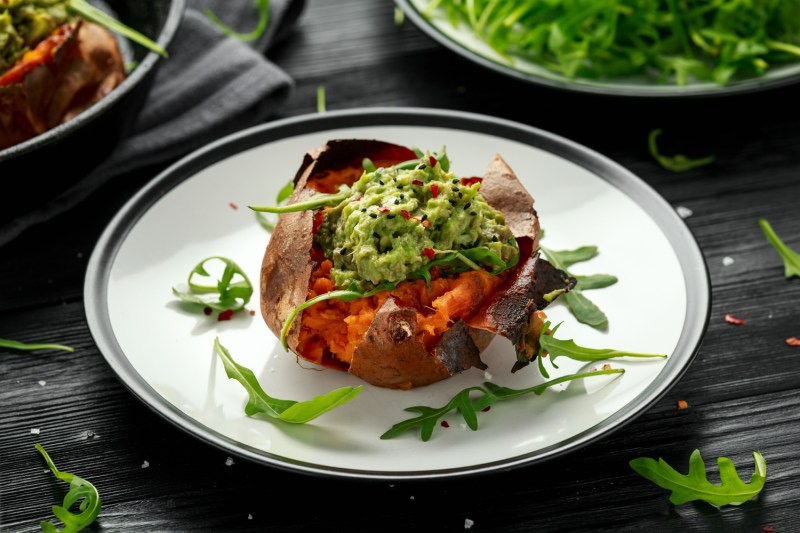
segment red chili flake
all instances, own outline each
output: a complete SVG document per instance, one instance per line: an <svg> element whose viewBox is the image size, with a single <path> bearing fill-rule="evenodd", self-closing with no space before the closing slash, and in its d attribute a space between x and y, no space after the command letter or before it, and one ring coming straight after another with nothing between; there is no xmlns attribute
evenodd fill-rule
<svg viewBox="0 0 800 533"><path fill-rule="evenodd" d="M312 234L316 234L319 228L324 220L325 217L324 212L320 212L315 215L312 226Z"/></svg>
<svg viewBox="0 0 800 533"><path fill-rule="evenodd" d="M203 311L206 316L208 316L212 314L212 309L209 307L205 307Z"/></svg>
<svg viewBox="0 0 800 533"><path fill-rule="evenodd" d="M390 209L386 207L380 207L379 210L382 213L389 213L390 211Z"/></svg>
<svg viewBox="0 0 800 533"><path fill-rule="evenodd" d="M356 202L362 199L363 196L360 194L352 201Z"/></svg>
<svg viewBox="0 0 800 533"><path fill-rule="evenodd" d="M440 277L440 273L439 269L435 266L432 266L429 271L432 277L435 279Z"/></svg>
<svg viewBox="0 0 800 533"><path fill-rule="evenodd" d="M438 185L434 184L431 185L431 190L433 198L437 198L438 196L439 190Z"/></svg>
<svg viewBox="0 0 800 533"><path fill-rule="evenodd" d="M678 400L677 403L677 409L679 410L683 410L688 409L689 405L687 401L683 400Z"/></svg>
<svg viewBox="0 0 800 533"><path fill-rule="evenodd" d="M467 178L461 178L461 185L464 186L472 186L472 185L477 183L481 183L483 179L478 177L471 177Z"/></svg>
<svg viewBox="0 0 800 533"><path fill-rule="evenodd" d="M730 314L726 314L724 320L728 323L736 325L744 325L745 321L734 316L734 315Z"/></svg>
<svg viewBox="0 0 800 533"><path fill-rule="evenodd" d="M237 204L233 202L229 202L229 205L232 209L237 210L238 210L238 206Z"/></svg>
<svg viewBox="0 0 800 533"><path fill-rule="evenodd" d="M422 254L430 260L432 260L435 256L435 251L431 248L424 248Z"/></svg>
<svg viewBox="0 0 800 533"><path fill-rule="evenodd" d="M231 320L232 317L234 312L232 309L228 309L219 313L217 320L220 321L226 321Z"/></svg>
<svg viewBox="0 0 800 533"><path fill-rule="evenodd" d="M448 422L446 421L442 421L441 424L441 426L446 428L450 427Z"/></svg>
<svg viewBox="0 0 800 533"><path fill-rule="evenodd" d="M785 343L789 346L800 346L800 340L796 337L790 337L785 340Z"/></svg>
<svg viewBox="0 0 800 533"><path fill-rule="evenodd" d="M422 186L425 184L421 181L416 179L413 179L411 183L416 186Z"/></svg>
<svg viewBox="0 0 800 533"><path fill-rule="evenodd" d="M431 155L429 158L430 165L431 167L435 167L438 162L436 158L435 157Z"/></svg>
<svg viewBox="0 0 800 533"><path fill-rule="evenodd" d="M407 220L411 218L411 217L408 211L406 210L401 210L401 215Z"/></svg>
<svg viewBox="0 0 800 533"><path fill-rule="evenodd" d="M255 316L256 312L254 310L250 310L249 312L250 316Z"/></svg>
<svg viewBox="0 0 800 533"><path fill-rule="evenodd" d="M481 410L483 411L481 412L486 412L490 411L491 407L492 406L487 406Z"/></svg>
<svg viewBox="0 0 800 533"><path fill-rule="evenodd" d="M774 531L774 527L771 525L765 525L762 529L763 532L766 533L773 533Z"/></svg>

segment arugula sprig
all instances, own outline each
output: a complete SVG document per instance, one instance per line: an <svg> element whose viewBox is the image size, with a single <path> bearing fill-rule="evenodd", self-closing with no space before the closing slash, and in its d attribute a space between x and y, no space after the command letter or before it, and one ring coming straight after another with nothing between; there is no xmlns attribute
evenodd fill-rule
<svg viewBox="0 0 800 533"><path fill-rule="evenodd" d="M672 156L665 156L660 153L657 143L657 139L662 133L662 129L656 129L650 132L648 139L648 144L650 152L654 159L665 169L675 172L683 172L710 164L715 161L715 156L712 155L700 158L690 158L681 154L676 154Z"/></svg>
<svg viewBox="0 0 800 533"><path fill-rule="evenodd" d="M695 449L691 455L688 474L682 475L661 458L657 461L646 457L634 459L629 462L632 469L645 478L665 489L672 491L669 499L671 503L678 505L697 500L701 500L718 507L725 505L739 505L757 496L763 488L766 480L766 462L760 451L753 452L755 470L749 483L744 483L740 478L733 463L729 458L721 457L717 459L721 484L713 484L707 480L705 466L699 450Z"/></svg>
<svg viewBox="0 0 800 533"><path fill-rule="evenodd" d="M85 0L68 0L67 6L69 10L85 19L97 24L112 32L127 38L164 57L169 56L166 50L148 37L118 21L108 14L90 4Z"/></svg>
<svg viewBox="0 0 800 533"><path fill-rule="evenodd" d="M60 530L50 521L43 521L39 523L43 533L74 533L82 530L94 522L101 511L101 500L97 489L88 481L76 475L70 473L59 471L48 454L40 444L36 443L35 447L41 454L55 477L69 484L69 490L64 498L62 506L55 506L51 508L53 513L65 526ZM78 507L78 512L69 511L76 503Z"/></svg>
<svg viewBox="0 0 800 533"><path fill-rule="evenodd" d="M291 180L279 190L276 199L276 205L281 205L294 193L294 184ZM271 233L275 230L276 222L273 221L265 216L262 212L256 211L255 214L257 220L262 227Z"/></svg>
<svg viewBox="0 0 800 533"><path fill-rule="evenodd" d="M414 406L404 409L409 412L419 413L419 415L410 419L395 424L379 438L385 440L395 438L411 430L420 428L420 436L422 441L428 441L431 437L434 429L442 418L454 410L458 410L468 427L474 431L478 429L478 423L477 412L482 411L496 402L514 399L529 394L541 395L549 388L570 381L603 375L618 374L623 374L625 369L608 369L563 376L535 386L523 389L513 389L496 385L490 382L484 382L483 386L469 387L459 392L444 406L437 408L425 406Z"/></svg>
<svg viewBox="0 0 800 533"><path fill-rule="evenodd" d="M46 349L60 350L68 352L75 352L74 348L65 345L44 343L24 343L14 340L0 338L0 348L4 348L23 351L45 350Z"/></svg>
<svg viewBox="0 0 800 533"><path fill-rule="evenodd" d="M454 275L471 270L479 270L484 267L494 275L498 275L504 271L514 267L519 262L519 247L515 239L510 239L508 243L518 251L506 261L489 249L480 247L458 250L434 250L435 257L408 275L408 279L423 279L429 287L433 278L432 269L437 269L444 275Z"/></svg>
<svg viewBox="0 0 800 533"><path fill-rule="evenodd" d="M607 274L597 274L589 276L575 276L566 269L576 263L590 260L598 254L598 248L594 246L583 246L573 250L555 251L540 245L541 251L545 254L548 260L552 265L577 279L576 287L564 296L564 301L569 309L579 322L598 328L608 323L608 318L601 309L584 295L582 291L603 288L613 285L618 281L617 277Z"/></svg>
<svg viewBox="0 0 800 533"><path fill-rule="evenodd" d="M173 287L172 291L175 296L185 302L197 304L219 311L231 310L235 312L242 309L249 302L253 292L253 287L246 274L233 260L219 256L212 256L204 259L193 268L188 277L187 281L188 289ZM211 261L221 261L224 265L224 269L220 279L213 284L196 282L195 276L211 278L211 274L206 270L206 263Z"/></svg>
<svg viewBox="0 0 800 533"><path fill-rule="evenodd" d="M215 351L221 360L228 377L237 381L244 387L248 394L248 402L245 407L245 415L250 416L260 414L289 423L302 424L312 420L331 410L344 404L358 396L362 390L363 386L339 388L308 401L297 401L273 398L266 393L260 385L252 370L236 363L230 353L221 343L219 338L215 338L214 345Z"/></svg>
<svg viewBox="0 0 800 533"><path fill-rule="evenodd" d="M759 224L761 228L768 240L779 254L784 263L785 271L785 278L800 277L800 255L785 244L777 235L770 224L766 219L759 219Z"/></svg>
<svg viewBox="0 0 800 533"><path fill-rule="evenodd" d="M259 17L256 27L251 31L246 33L242 33L234 30L229 27L209 8L204 9L204 12L211 22L226 35L235 39L246 42L251 42L259 39L265 32L269 23L270 5L270 0L254 0L254 5L257 10Z"/></svg>

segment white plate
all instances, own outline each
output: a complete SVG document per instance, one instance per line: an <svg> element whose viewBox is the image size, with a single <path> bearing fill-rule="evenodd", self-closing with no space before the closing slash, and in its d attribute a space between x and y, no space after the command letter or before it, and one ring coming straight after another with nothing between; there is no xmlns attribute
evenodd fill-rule
<svg viewBox="0 0 800 533"><path fill-rule="evenodd" d="M572 450L604 435L628 421L662 396L687 368L701 340L710 311L708 278L702 256L687 228L666 202L634 175L596 153L557 136L514 123L476 115L424 109L377 109L302 117L278 122L234 135L188 157L159 176L124 207L105 232L91 258L85 288L87 315L92 334L111 367L136 396L176 425L213 444L253 460L298 471L357 477L420 478L473 474L532 463ZM457 412L446 417L450 428L437 427L430 442L422 442L417 431L386 442L378 437L394 423L412 416L403 409L413 405L443 406L458 390L489 380L518 389L543 381L534 365L512 375L513 349L506 339L495 340L484 354L491 376L474 368L443 382L410 391L387 390L367 385L357 399L302 427L245 417L246 393L239 383L228 379L212 348L217 335L238 362L252 369L270 395L300 401L342 386L360 385L358 378L332 370L315 371L283 351L260 317L241 313L228 323L184 310L172 297L170 287L184 281L192 267L206 256L219 255L234 259L256 283L268 235L245 205L271 203L280 187L293 177L306 151L334 138L371 138L435 150L446 144L454 172L461 175L481 175L494 153L502 154L535 198L547 245L557 250L595 243L602 252L596 259L574 266L574 273L614 273L620 283L588 294L610 317L607 333L579 324L561 303L547 309L553 321L565 321L559 335L589 346L671 354L668 360L613 362L628 372L616 379L598 378L497 405L479 416L479 431L466 430ZM565 361L552 377L579 370L580 363ZM248 307L258 310L257 295Z"/></svg>
<svg viewBox="0 0 800 533"><path fill-rule="evenodd" d="M569 78L531 61L518 57L509 58L500 54L476 35L466 23L454 27L442 10L435 10L429 18L423 15L430 0L395 0L412 22L430 37L449 49L473 62L495 71L536 84L573 91L600 94L642 97L675 97L724 95L753 92L795 83L800 79L800 62L773 66L762 76L734 80L724 86L708 81L694 81L682 86L671 83L657 83L644 76L632 76L610 79Z"/></svg>

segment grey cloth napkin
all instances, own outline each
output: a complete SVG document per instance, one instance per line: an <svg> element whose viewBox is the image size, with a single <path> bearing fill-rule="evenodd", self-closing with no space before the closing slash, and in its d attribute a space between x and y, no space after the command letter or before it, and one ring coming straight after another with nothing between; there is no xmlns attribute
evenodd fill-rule
<svg viewBox="0 0 800 533"><path fill-rule="evenodd" d="M17 218L0 228L0 246L10 242L30 227L48 220L75 207L101 186L126 173L138 168L170 161L227 134L261 122L287 97L293 85L291 78L263 56L267 47L283 37L302 11L304 0L271 0L269 29L257 42L246 44L223 35L202 12L203 8L209 7L230 27L247 31L255 25L258 15L251 0L189 0L184 19L169 49L170 57L160 65L151 90L141 112L130 129L103 163L65 192L36 209Z"/></svg>

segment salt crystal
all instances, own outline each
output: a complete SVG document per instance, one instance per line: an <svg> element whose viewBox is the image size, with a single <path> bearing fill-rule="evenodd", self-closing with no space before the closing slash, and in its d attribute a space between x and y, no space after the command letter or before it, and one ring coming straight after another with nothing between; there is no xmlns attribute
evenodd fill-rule
<svg viewBox="0 0 800 533"><path fill-rule="evenodd" d="M248 514L248 520L252 520L253 519L253 515L252 514Z"/></svg>
<svg viewBox="0 0 800 533"><path fill-rule="evenodd" d="M46 385L46 381L42 380L41 380L37 382L39 383L38 384L43 387Z"/></svg>
<svg viewBox="0 0 800 533"><path fill-rule="evenodd" d="M485 370L484 375L485 380L490 381L491 381L493 377L491 373Z"/></svg>
<svg viewBox="0 0 800 533"><path fill-rule="evenodd" d="M464 524L464 529L472 529L470 528L474 525L474 521L468 518L466 518Z"/></svg>
<svg viewBox="0 0 800 533"><path fill-rule="evenodd" d="M415 500L415 498L412 494L412 496L410 496L410 500Z"/></svg>
<svg viewBox="0 0 800 533"><path fill-rule="evenodd" d="M226 466L231 466L234 464L234 460L230 457L227 457L226 462L225 461Z"/></svg>
<svg viewBox="0 0 800 533"><path fill-rule="evenodd" d="M149 461L146 460L142 463L141 468L143 469L148 468L150 465Z"/></svg>
<svg viewBox="0 0 800 533"><path fill-rule="evenodd" d="M722 265L725 266L729 266L733 264L734 264L735 260L731 257L727 256L722 259Z"/></svg>
<svg viewBox="0 0 800 533"><path fill-rule="evenodd" d="M685 219L693 215L693 211L690 209L684 206L677 206L676 209L677 214L683 219Z"/></svg>
<svg viewBox="0 0 800 533"><path fill-rule="evenodd" d="M38 435L40 434L40 429L36 428L32 428L30 431L31 434Z"/></svg>

